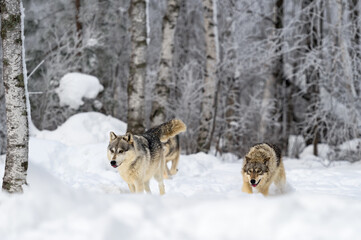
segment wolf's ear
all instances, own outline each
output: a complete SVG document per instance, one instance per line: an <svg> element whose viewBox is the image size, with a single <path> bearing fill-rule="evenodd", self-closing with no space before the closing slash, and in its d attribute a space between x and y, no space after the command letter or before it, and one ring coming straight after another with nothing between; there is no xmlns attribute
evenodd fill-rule
<svg viewBox="0 0 361 240"><path fill-rule="evenodd" d="M112 141L116 139L117 137L117 136L114 132L110 132L110 141Z"/></svg>
<svg viewBox="0 0 361 240"><path fill-rule="evenodd" d="M133 134L129 132L127 132L125 138L125 139L129 144L133 144Z"/></svg>
<svg viewBox="0 0 361 240"><path fill-rule="evenodd" d="M246 156L245 158L246 162L248 162L252 159L250 157Z"/></svg>
<svg viewBox="0 0 361 240"><path fill-rule="evenodd" d="M264 164L267 165L268 165L270 158L271 157L268 157L264 159Z"/></svg>

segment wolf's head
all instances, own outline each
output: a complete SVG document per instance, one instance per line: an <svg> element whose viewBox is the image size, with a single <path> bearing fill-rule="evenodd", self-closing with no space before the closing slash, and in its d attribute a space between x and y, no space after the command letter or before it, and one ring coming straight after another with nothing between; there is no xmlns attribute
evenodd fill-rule
<svg viewBox="0 0 361 240"><path fill-rule="evenodd" d="M266 158L262 160L256 159L252 159L246 155L245 160L246 162L243 168L244 173L247 177L249 182L252 187L257 187L258 185L262 180L268 173L269 169L268 168L269 158Z"/></svg>
<svg viewBox="0 0 361 240"><path fill-rule="evenodd" d="M133 157L134 155L134 141L133 136L130 132L125 135L121 136L117 136L114 132L110 132L110 141L107 150L107 154L108 160L109 160L112 167L116 168L120 166L125 160Z"/></svg>

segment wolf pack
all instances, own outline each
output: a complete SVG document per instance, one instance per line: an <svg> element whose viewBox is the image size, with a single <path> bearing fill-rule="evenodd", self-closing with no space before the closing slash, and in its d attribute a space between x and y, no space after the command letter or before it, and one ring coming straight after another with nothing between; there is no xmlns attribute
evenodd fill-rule
<svg viewBox="0 0 361 240"><path fill-rule="evenodd" d="M114 132L110 132L110 141L107 148L107 156L111 166L117 169L121 177L128 185L130 192L135 193L151 193L149 182L153 178L158 182L159 192L162 196L165 192L164 179L170 178L177 173L180 153L180 144L178 134L185 132L187 127L182 120L177 119L173 119L169 121L148 130L142 134L136 135L128 132L124 135L118 135ZM286 180L286 176L281 154L281 150L275 145L268 143L259 143L252 146L248 152L244 157L241 172L243 179L242 191L251 194L255 191L268 197L270 185L273 183L279 192L283 193L285 188ZM168 167L168 162L171 162L171 168Z"/></svg>

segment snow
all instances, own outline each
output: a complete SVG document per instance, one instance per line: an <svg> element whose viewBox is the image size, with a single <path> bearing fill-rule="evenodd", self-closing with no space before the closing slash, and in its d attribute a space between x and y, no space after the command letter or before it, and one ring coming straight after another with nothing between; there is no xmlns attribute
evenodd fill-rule
<svg viewBox="0 0 361 240"><path fill-rule="evenodd" d="M85 103L81 100L84 98L93 99L97 96L99 92L103 91L104 87L102 86L97 78L93 76L81 73L68 73L61 78L59 87L56 90L56 92L59 96L60 100L60 104L63 106L67 105L74 109L78 109L82 105Z"/></svg>
<svg viewBox="0 0 361 240"><path fill-rule="evenodd" d="M352 139L354 140L347 141L342 144L339 146L340 150L347 151L360 151L361 143L361 139Z"/></svg>
<svg viewBox="0 0 361 240"><path fill-rule="evenodd" d="M94 112L89 112L87 113L80 113L72 116L62 125L55 130L51 131L45 130L36 132L35 134L38 138L51 140L55 140L63 144L68 145L81 145L101 143L106 143L108 140L110 131L114 131L118 134L125 134L126 130L126 124L114 118L100 113ZM81 135L76 133L81 132Z"/></svg>
<svg viewBox="0 0 361 240"><path fill-rule="evenodd" d="M319 158L311 158L305 148L304 157L299 160L286 158L285 163L288 184L286 194L280 195L272 186L269 197L265 198L260 194L249 195L241 192L242 178L240 173L242 162L234 157L226 156L227 161L222 161L220 157L202 153L181 156L178 173L171 179L165 181L166 193L163 197L159 195L156 182L151 182L152 195L142 194L130 194L127 185L109 164L106 158L106 150L110 130L122 135L126 128L125 124L114 118L97 113L82 113L72 117L55 131L38 131L33 133L30 142L28 181L29 185L21 195L9 195L4 192L0 193L0 235L2 240L83 239L152 239L156 240L169 239L187 240L192 239L278 239L282 240L313 239L359 239L361 232L361 162L352 163L339 161L330 163L327 168ZM0 157L0 174L3 175L5 156Z"/></svg>
<svg viewBox="0 0 361 240"><path fill-rule="evenodd" d="M306 143L305 145L305 141L303 137L304 136L298 135L290 135L288 141L288 156L291 157L298 157L299 153L304 150Z"/></svg>
<svg viewBox="0 0 361 240"><path fill-rule="evenodd" d="M318 156L323 159L328 159L328 156L334 151L326 144L318 144ZM305 158L309 157L313 158L314 157L313 152L313 145L310 145L305 148L304 149L300 154L300 158Z"/></svg>

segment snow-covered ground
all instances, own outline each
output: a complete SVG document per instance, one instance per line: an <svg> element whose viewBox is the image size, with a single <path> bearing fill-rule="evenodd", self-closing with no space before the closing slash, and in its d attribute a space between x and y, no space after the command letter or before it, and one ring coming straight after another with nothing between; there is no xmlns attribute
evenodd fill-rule
<svg viewBox="0 0 361 240"><path fill-rule="evenodd" d="M165 180L166 196L159 196L156 182L151 182L152 195L130 194L127 186L115 169L110 166L106 157L106 148L110 130L123 134L127 125L115 119L98 113L82 113L72 117L55 131L39 131L34 133L30 140L30 159L28 175L28 185L22 195L10 195L0 192L0 240L32 239L36 240L69 239L152 239L156 240L169 239L185 240L190 239L263 239L282 239L286 240L305 239L360 239L361 233L361 163L334 162L325 167L324 162L317 158L304 154L302 160L284 159L288 183L287 194L279 195L273 190L270 197L266 198L259 194L249 195L241 192L241 160L223 161L219 158L201 153L187 156L181 156L178 174L172 180ZM5 156L0 158L0 175L3 176Z"/></svg>

